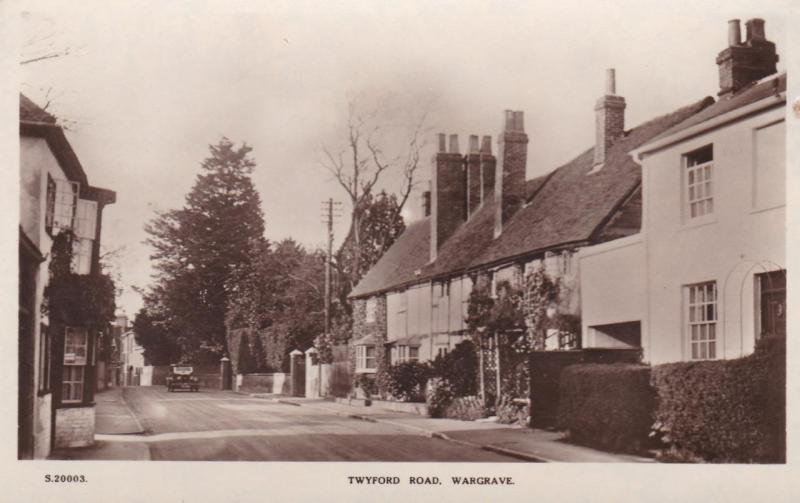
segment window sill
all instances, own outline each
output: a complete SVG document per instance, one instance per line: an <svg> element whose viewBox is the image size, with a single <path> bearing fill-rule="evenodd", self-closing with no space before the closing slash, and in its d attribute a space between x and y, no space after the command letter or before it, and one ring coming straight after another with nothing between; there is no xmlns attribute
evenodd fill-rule
<svg viewBox="0 0 800 503"><path fill-rule="evenodd" d="M356 368L355 373L360 374L373 374L377 372L377 369L357 369Z"/></svg>
<svg viewBox="0 0 800 503"><path fill-rule="evenodd" d="M87 408L95 406L95 402L63 402L57 406L58 409L79 408Z"/></svg>
<svg viewBox="0 0 800 503"><path fill-rule="evenodd" d="M679 230L680 231L688 230L718 223L718 219L715 216L707 218L699 218L692 219L683 223Z"/></svg>

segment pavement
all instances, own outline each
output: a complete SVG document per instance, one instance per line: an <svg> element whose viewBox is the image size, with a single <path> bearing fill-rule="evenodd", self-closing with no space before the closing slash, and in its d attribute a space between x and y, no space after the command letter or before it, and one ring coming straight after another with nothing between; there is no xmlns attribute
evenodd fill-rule
<svg viewBox="0 0 800 503"><path fill-rule="evenodd" d="M370 406L355 406L338 403L323 399L290 398L278 395L250 394L253 396L299 406L321 409L343 416L366 421L389 424L406 428L427 436L474 447L527 461L538 462L585 462L600 463L615 462L638 463L653 463L654 459L624 454L611 453L573 444L566 442L565 433L486 422L433 418L407 413L393 411Z"/></svg>
<svg viewBox="0 0 800 503"><path fill-rule="evenodd" d="M400 452L401 459L413 460L422 447L413 438L430 437L454 446L447 455L459 459L470 451L475 453L476 459L491 460L478 452L532 462L655 462L652 459L600 451L566 442L562 433L487 422L429 418L415 414L386 410L375 406L349 405L324 399L309 399L267 394L222 392L216 391L213 397L182 396L174 398L158 398L160 406L185 407L216 403L217 397L223 400L242 398L270 403L291 405L319 416L307 429L285 432L301 441L306 437L324 435L329 415L363 421L404 433L409 452ZM210 437L202 441L207 445L220 433L216 430L204 432L202 427L187 424L175 412L168 415L178 421L162 432L158 423L146 413L143 399L152 400L154 392L159 397L164 390L129 388L128 395L137 403L127 404L122 388L113 388L96 394L96 424L95 445L84 448L54 450L50 459L79 460L133 460L174 459L167 456L180 454L186 443L179 449L180 439L193 436L199 441L205 434ZM218 438L217 453L209 452L207 456L219 455L225 449L238 450L238 435L269 435L273 456L281 456L282 446L275 435L277 431L236 430L228 429L225 438ZM385 430L370 436L365 429L366 435L352 438L363 438L362 452L352 452L353 460L368 460L380 446L369 445L386 436ZM278 419L289 428L302 428L293 426L292 414L289 410ZM233 402L221 406L243 410L255 407L238 405ZM343 430L352 433L346 423L336 427L337 438ZM253 410L249 420L257 419L265 412ZM252 456L256 459L272 451L268 449ZM331 450L342 450L342 444L330 445ZM307 420L298 409L298 421L303 422ZM239 452L240 459L251 459L246 454ZM355 449L357 444L351 441L348 445ZM287 452L296 448L286 445ZM314 453L314 457L328 454ZM202 415L195 411L193 417Z"/></svg>

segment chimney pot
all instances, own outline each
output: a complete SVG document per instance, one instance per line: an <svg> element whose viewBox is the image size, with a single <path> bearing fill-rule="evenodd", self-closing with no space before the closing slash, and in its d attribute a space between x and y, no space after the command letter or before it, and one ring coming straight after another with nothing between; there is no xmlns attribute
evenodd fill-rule
<svg viewBox="0 0 800 503"><path fill-rule="evenodd" d="M746 32L747 42L762 42L766 41L764 25L764 19L755 18L747 21L746 24Z"/></svg>
<svg viewBox="0 0 800 503"><path fill-rule="evenodd" d="M616 95L616 86L615 73L615 69L611 68L606 70L606 95Z"/></svg>
<svg viewBox="0 0 800 503"><path fill-rule="evenodd" d="M451 134L449 137L449 153L460 153L458 138L458 134Z"/></svg>
<svg viewBox="0 0 800 503"><path fill-rule="evenodd" d="M524 111L514 111L514 131L520 132L524 132Z"/></svg>
<svg viewBox="0 0 800 503"><path fill-rule="evenodd" d="M479 139L478 135L470 135L469 138L469 149L468 153L472 154L477 153L479 153Z"/></svg>
<svg viewBox="0 0 800 503"><path fill-rule="evenodd" d="M726 99L732 96L752 83L777 72L776 64L779 59L776 49L775 44L766 39L763 19L754 18L746 21L746 39L742 43L738 20L732 20L728 22L728 30L729 46L722 50L716 59L719 71L719 78L720 90L717 95L722 99Z"/></svg>
<svg viewBox="0 0 800 503"><path fill-rule="evenodd" d="M492 151L491 146L491 136L486 135L488 136L483 136L481 148L481 152L487 154L491 154Z"/></svg>
<svg viewBox="0 0 800 503"><path fill-rule="evenodd" d="M733 19L728 21L728 44L730 47L737 46L741 45L741 40L740 19Z"/></svg>
<svg viewBox="0 0 800 503"><path fill-rule="evenodd" d="M446 143L446 134L442 133L438 133L438 152L443 153L447 152Z"/></svg>
<svg viewBox="0 0 800 503"><path fill-rule="evenodd" d="M514 129L514 112L511 110L505 110L505 124L504 131L513 131Z"/></svg>

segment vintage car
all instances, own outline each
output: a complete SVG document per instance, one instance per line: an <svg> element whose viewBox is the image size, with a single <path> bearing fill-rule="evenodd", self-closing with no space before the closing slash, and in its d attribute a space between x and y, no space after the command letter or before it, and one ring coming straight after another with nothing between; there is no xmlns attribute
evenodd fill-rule
<svg viewBox="0 0 800 503"><path fill-rule="evenodd" d="M180 389L190 390L195 392L199 391L199 383L197 377L193 376L193 367L185 365L173 365L171 374L166 377L166 386L169 392Z"/></svg>

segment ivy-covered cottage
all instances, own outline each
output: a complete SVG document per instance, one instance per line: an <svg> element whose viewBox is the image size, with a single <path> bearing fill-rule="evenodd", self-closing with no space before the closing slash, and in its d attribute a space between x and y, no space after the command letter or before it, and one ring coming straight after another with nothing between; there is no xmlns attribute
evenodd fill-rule
<svg viewBox="0 0 800 503"><path fill-rule="evenodd" d="M80 307L68 305L81 297L65 288L48 300L47 312L43 312L46 287L53 284L55 257L69 257L64 270L55 274L62 278L69 277L71 285L109 285L91 281L100 276L99 253L102 213L104 206L115 202L115 192L89 185L85 171L55 118L21 94L20 99L20 214L19 237L19 321L18 456L22 459L47 457L53 447L71 447L91 444L94 437L94 392L97 331L78 322ZM72 236L69 250L56 250L54 246L63 230Z"/></svg>
<svg viewBox="0 0 800 503"><path fill-rule="evenodd" d="M528 138L521 111L506 111L503 131L497 140L497 155L493 154L491 137L469 136L467 152L461 154L457 135L438 135L438 150L433 159L430 191L423 195L424 218L411 224L354 289L351 295L354 309L353 344L356 374L375 374L388 363L431 360L449 351L468 336L466 320L470 294L477 284L494 296L501 281L518 284L532 271L544 271L548 277L559 279L561 297L549 310L580 317L580 279L576 254L581 248L639 233L641 224L641 168L630 152L708 107L714 101L707 98L628 130L624 126L625 99L616 94L614 70L608 70L606 93L595 106L596 143L566 164L535 179L526 180ZM577 327L569 330L549 330L543 346L548 349L581 347L581 334Z"/></svg>
<svg viewBox="0 0 800 503"><path fill-rule="evenodd" d="M757 340L765 334L786 335L786 286L785 225L786 73L778 74L776 46L766 39L763 20L753 19L746 22L746 38L742 41L739 20L729 21L728 46L718 54L719 101L658 135L635 151L643 169L643 212L642 231L626 238L581 250L580 261L585 342L589 345L615 346L642 345L645 360L654 363L735 358L752 353Z"/></svg>

